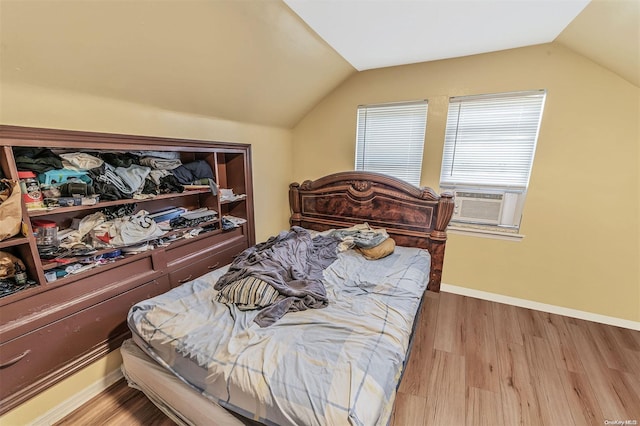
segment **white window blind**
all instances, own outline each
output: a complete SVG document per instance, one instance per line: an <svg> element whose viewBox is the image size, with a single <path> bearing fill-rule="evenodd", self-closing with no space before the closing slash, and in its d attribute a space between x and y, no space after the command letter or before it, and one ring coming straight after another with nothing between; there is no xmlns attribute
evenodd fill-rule
<svg viewBox="0 0 640 426"><path fill-rule="evenodd" d="M526 190L532 166L546 92L541 90L535 91L460 97L450 98L440 181L441 186L483 186Z"/></svg>
<svg viewBox="0 0 640 426"><path fill-rule="evenodd" d="M427 115L427 100L413 102L358 106L356 149L355 169L383 173L402 179L415 185L419 185L420 181Z"/></svg>

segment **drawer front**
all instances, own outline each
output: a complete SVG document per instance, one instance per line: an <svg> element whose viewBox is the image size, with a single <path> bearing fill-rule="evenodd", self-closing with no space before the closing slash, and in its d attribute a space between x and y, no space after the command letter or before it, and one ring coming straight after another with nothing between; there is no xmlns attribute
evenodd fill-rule
<svg viewBox="0 0 640 426"><path fill-rule="evenodd" d="M192 262L194 257L207 254L208 252L221 251L223 245L233 245L240 241L247 241L246 235L243 234L243 228L237 228L232 230L223 232L202 238L198 238L192 241L187 240L174 243L165 249L167 261L167 265L170 270L176 268L181 262Z"/></svg>
<svg viewBox="0 0 640 426"><path fill-rule="evenodd" d="M169 273L169 279L172 288L183 284L230 263L238 253L247 248L247 243L241 241L212 255L201 258L194 262L190 262L189 266L185 266Z"/></svg>
<svg viewBox="0 0 640 426"><path fill-rule="evenodd" d="M164 277L140 286L48 325L0 345L0 398L4 407L7 397L19 391L21 394L29 391L29 387L52 372L65 366L100 345L104 345L127 333L126 316L131 306L139 301L163 293L169 289L168 280Z"/></svg>
<svg viewBox="0 0 640 426"><path fill-rule="evenodd" d="M2 307L0 315L0 342L5 342L24 334L29 331L38 328L75 313L132 289L159 277L161 273L153 270L152 259L149 255L124 263L120 263L115 267L99 267L90 275L73 282L64 284L31 297Z"/></svg>

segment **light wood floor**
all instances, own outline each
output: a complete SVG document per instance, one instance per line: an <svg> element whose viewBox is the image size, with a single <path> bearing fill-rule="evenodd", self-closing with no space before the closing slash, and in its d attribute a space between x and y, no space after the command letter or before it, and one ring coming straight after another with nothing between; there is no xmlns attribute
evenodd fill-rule
<svg viewBox="0 0 640 426"><path fill-rule="evenodd" d="M618 421L626 425L640 424L640 332L560 316L446 293L429 293L423 307L420 327L416 330L411 356L398 392L391 426L526 425L603 425ZM120 382L61 421L57 425L169 425L173 424L137 391Z"/></svg>

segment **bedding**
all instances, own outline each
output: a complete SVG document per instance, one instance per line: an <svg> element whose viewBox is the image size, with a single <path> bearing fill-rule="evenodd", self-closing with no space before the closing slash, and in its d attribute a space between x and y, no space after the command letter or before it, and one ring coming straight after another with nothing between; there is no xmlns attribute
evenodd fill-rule
<svg viewBox="0 0 640 426"><path fill-rule="evenodd" d="M235 304L240 310L248 310L259 309L275 303L280 295L276 289L267 282L259 278L252 276L248 276L232 282L220 290L216 297L217 302Z"/></svg>
<svg viewBox="0 0 640 426"><path fill-rule="evenodd" d="M132 339L126 339L120 349L123 361L122 371L130 387L140 390L165 414L178 425L185 426L201 425L230 426L246 426L249 422L244 418L236 417L230 412L198 393L147 355Z"/></svg>
<svg viewBox="0 0 640 426"><path fill-rule="evenodd" d="M261 327L253 321L261 310L242 310L237 305L216 302L218 291L214 287L220 277L230 271L228 266L212 272L161 295L134 305L129 313L128 322L135 342L152 358L197 392L219 405L244 416L266 424L289 425L387 425L391 414L396 391L406 359L414 321L430 275L430 254L424 249L397 246L392 254L378 260L368 260L355 250L343 251L321 274L327 301L325 308L290 312L268 327Z"/></svg>
<svg viewBox="0 0 640 426"><path fill-rule="evenodd" d="M253 320L262 327L269 326L288 312L325 307L328 302L322 280L322 270L335 260L338 240L331 237L319 236L312 238L310 233L303 228L294 226L288 231L284 231L262 243L257 244L245 250L234 259L228 270L215 284L215 289L224 291L227 286L234 285L240 280L252 277L257 278L267 283L281 295L275 302L262 310Z"/></svg>
<svg viewBox="0 0 640 426"><path fill-rule="evenodd" d="M380 259L387 256L392 253L395 249L395 242L392 238L388 238L378 245L374 247L368 248L364 248L358 247L357 250L366 258L370 260L375 260Z"/></svg>

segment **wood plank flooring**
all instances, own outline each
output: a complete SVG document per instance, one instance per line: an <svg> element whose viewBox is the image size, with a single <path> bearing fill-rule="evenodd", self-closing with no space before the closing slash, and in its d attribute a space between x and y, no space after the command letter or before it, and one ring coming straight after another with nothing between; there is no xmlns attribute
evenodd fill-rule
<svg viewBox="0 0 640 426"><path fill-rule="evenodd" d="M392 426L471 425L605 425L617 421L640 424L640 332L447 293L437 295L429 294L423 313L431 322L436 311L436 329L424 327L415 337L414 348L421 348L412 353L398 393Z"/></svg>
<svg viewBox="0 0 640 426"><path fill-rule="evenodd" d="M615 423L631 425L640 423L640 332L447 293L427 293L411 354L398 392L390 426L543 425L602 425ZM121 381L62 420L56 425L170 425L174 424L138 392Z"/></svg>
<svg viewBox="0 0 640 426"><path fill-rule="evenodd" d="M143 393L128 386L126 380L122 379L88 402L55 424L55 426L96 426L100 425L127 426L172 426L176 424L147 399Z"/></svg>

